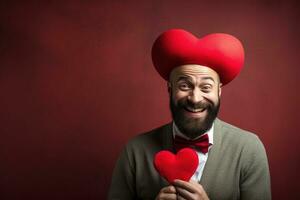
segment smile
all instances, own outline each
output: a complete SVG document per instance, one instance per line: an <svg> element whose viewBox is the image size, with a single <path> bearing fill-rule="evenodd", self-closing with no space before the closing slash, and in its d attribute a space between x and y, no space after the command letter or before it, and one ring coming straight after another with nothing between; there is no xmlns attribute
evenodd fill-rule
<svg viewBox="0 0 300 200"><path fill-rule="evenodd" d="M199 108L197 109L188 107L184 107L185 110L189 112L196 113L200 113L206 110L206 108Z"/></svg>

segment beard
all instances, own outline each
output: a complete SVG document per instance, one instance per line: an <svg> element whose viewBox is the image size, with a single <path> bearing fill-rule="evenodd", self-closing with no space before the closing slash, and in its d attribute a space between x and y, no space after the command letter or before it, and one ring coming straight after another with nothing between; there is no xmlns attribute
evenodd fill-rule
<svg viewBox="0 0 300 200"><path fill-rule="evenodd" d="M187 98L180 99L177 104L177 106L173 100L172 95L172 94L170 94L170 108L172 115L174 121L179 130L185 135L190 138L193 139L200 136L208 131L212 126L212 125L218 114L220 106L220 98L218 98L218 100L216 104L210 101L204 100L195 104L187 99ZM201 112L204 112L206 109L207 114L206 116L199 118L197 118L189 117L185 115L186 109L187 107L195 109L205 109Z"/></svg>

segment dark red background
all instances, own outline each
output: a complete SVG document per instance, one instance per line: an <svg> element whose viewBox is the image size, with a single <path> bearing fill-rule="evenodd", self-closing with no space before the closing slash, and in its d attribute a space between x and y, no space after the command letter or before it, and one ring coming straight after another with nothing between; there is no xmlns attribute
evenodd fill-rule
<svg viewBox="0 0 300 200"><path fill-rule="evenodd" d="M257 133L267 148L271 173L273 199L299 199L299 165L300 126L298 77L300 73L299 66L299 8L296 1L252 1L236 3L225 1L196 1L42 1L18 3L14 1L1 1L0 6L0 150L0 200L21 199L105 199L109 185L112 171L118 153L130 137L170 121L166 84L157 74L151 64L150 53L152 42L163 31L170 28L184 28L199 36L214 32L225 32L237 36L244 44L246 51L246 59L245 66L239 77L223 89L221 115L222 119L233 124Z"/></svg>

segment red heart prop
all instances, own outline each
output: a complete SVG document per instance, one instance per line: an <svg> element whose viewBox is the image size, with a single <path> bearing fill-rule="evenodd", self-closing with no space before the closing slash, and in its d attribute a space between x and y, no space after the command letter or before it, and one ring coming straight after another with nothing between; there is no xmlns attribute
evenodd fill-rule
<svg viewBox="0 0 300 200"><path fill-rule="evenodd" d="M209 67L216 71L219 75L222 83L225 85L236 77L242 68L244 61L244 50L240 41L232 35L221 33L216 33L207 35L204 37L199 39L192 34L182 29L172 29L165 32L159 36L153 45L152 50L152 57L153 63L158 72L164 79L169 80L169 74L177 66L188 64L197 64Z"/></svg>
<svg viewBox="0 0 300 200"><path fill-rule="evenodd" d="M170 183L174 183L172 182L176 179L181 179L179 180L189 181L195 172L198 166L198 156L196 152L192 149L188 148L182 148L175 156L172 152L164 150L157 153L154 158L154 165L156 169L162 177L163 177Z"/></svg>

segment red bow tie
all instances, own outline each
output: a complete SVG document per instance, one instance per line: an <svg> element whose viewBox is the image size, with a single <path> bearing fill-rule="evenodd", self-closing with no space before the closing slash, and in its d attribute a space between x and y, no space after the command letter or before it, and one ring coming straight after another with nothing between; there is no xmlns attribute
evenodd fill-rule
<svg viewBox="0 0 300 200"><path fill-rule="evenodd" d="M195 148L205 154L206 153L208 152L208 147L210 146L209 141L209 139L208 134L206 134L195 140L188 140L179 136L175 135L174 142L174 146L177 151L181 149L186 147L190 147Z"/></svg>

